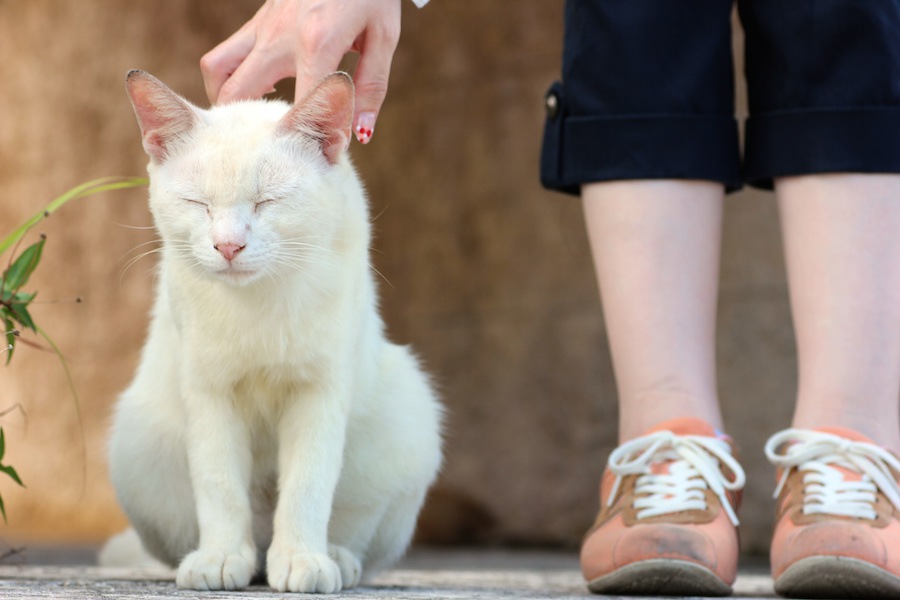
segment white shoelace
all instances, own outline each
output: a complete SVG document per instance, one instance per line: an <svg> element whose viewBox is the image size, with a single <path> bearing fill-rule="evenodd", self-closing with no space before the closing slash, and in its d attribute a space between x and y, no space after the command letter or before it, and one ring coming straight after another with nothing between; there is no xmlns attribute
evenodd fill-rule
<svg viewBox="0 0 900 600"><path fill-rule="evenodd" d="M713 437L688 435L677 435L670 431L660 431L623 443L610 454L608 468L616 477L607 505L612 505L623 477L629 475L642 475L636 479L635 492L638 497L633 507L639 509L636 515L638 519L689 510L707 510L704 490L709 489L715 493L732 523L737 526L739 521L727 497L727 492L741 489L745 482L745 474L736 459L732 456L727 442ZM653 474L649 464L670 461L667 474ZM734 477L729 479L721 472L720 463L726 466Z"/></svg>
<svg viewBox="0 0 900 600"><path fill-rule="evenodd" d="M791 471L795 469L803 473L804 491L803 514L824 514L874 520L877 515L874 507L877 492L883 493L896 509L900 511L900 488L891 469L895 472L900 472L900 461L893 454L874 444L849 440L833 434L809 430L789 429L775 434L768 441L765 448L766 456L774 465L783 469L774 497L778 497ZM836 467L860 474L860 479L855 481L846 480L843 472Z"/></svg>

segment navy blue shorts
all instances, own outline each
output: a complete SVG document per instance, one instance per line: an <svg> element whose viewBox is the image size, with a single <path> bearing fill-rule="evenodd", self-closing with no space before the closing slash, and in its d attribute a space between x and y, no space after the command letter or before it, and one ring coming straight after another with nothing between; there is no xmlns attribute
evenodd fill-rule
<svg viewBox="0 0 900 600"><path fill-rule="evenodd" d="M745 183L770 189L774 177L833 172L900 173L900 0L737 0L745 35L745 65L750 113L742 162L734 106L731 24L732 0L567 0L562 80L552 86L546 98L547 114L541 162L541 182L548 188L578 194L582 183L626 179L697 179L721 182L731 191Z"/></svg>

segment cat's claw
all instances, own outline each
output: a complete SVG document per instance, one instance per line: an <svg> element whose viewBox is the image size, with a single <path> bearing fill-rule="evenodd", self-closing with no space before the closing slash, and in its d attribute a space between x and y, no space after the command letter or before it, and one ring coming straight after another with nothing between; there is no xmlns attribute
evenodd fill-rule
<svg viewBox="0 0 900 600"><path fill-rule="evenodd" d="M341 571L336 562L326 555L319 553L270 553L267 560L268 581L270 586L280 592L321 593L336 593L342 589L342 582Z"/></svg>
<svg viewBox="0 0 900 600"><path fill-rule="evenodd" d="M256 570L255 560L240 554L229 554L224 552L204 550L198 550L189 554L184 558L179 566L176 577L177 588L199 590L233 590L242 589L248 586L252 577Z"/></svg>
<svg viewBox="0 0 900 600"><path fill-rule="evenodd" d="M343 590L355 587L359 584L362 573L362 566L359 559L354 555L345 547L333 544L329 544L328 553L330 558L337 564L340 571L343 586Z"/></svg>

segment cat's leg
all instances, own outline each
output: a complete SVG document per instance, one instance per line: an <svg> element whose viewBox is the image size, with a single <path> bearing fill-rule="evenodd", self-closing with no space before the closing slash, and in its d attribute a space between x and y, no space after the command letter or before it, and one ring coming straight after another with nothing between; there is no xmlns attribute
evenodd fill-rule
<svg viewBox="0 0 900 600"><path fill-rule="evenodd" d="M341 468L346 422L346 393L338 383L323 387L321 394L296 398L285 407L279 426L279 497L275 512L273 539L267 554L267 573L269 585L279 591L333 593L343 588L341 569L329 553L327 536L333 498Z"/></svg>
<svg viewBox="0 0 900 600"><path fill-rule="evenodd" d="M439 468L441 461L440 423L441 409L429 381L407 348L386 343L378 364L377 384L366 386L366 397L360 400L361 408L352 413L347 432L343 469L336 493L329 533L331 542L346 548L364 564L364 579L372 575L371 570L387 567L400 558L410 542L424 497Z"/></svg>
<svg viewBox="0 0 900 600"><path fill-rule="evenodd" d="M184 558L177 571L176 581L177 587L202 590L235 589L246 587L257 570L257 557L252 530L252 512L250 500L250 489L252 458L249 430L236 412L228 392L210 381L197 382L195 377L185 392L186 440L190 476L194 489L199 531L199 547Z"/></svg>

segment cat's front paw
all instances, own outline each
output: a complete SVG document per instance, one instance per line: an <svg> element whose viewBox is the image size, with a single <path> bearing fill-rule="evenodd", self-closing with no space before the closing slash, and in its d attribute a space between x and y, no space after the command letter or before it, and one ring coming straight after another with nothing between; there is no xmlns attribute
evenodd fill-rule
<svg viewBox="0 0 900 600"><path fill-rule="evenodd" d="M255 557L251 559L241 554L206 550L198 550L189 554L184 558L179 566L176 577L176 584L178 588L200 590L233 590L245 588L249 583L256 570L255 553L249 553Z"/></svg>
<svg viewBox="0 0 900 600"><path fill-rule="evenodd" d="M316 553L269 552L267 559L268 582L271 587L281 592L324 593L334 593L342 590L342 580L340 568L328 555Z"/></svg>

